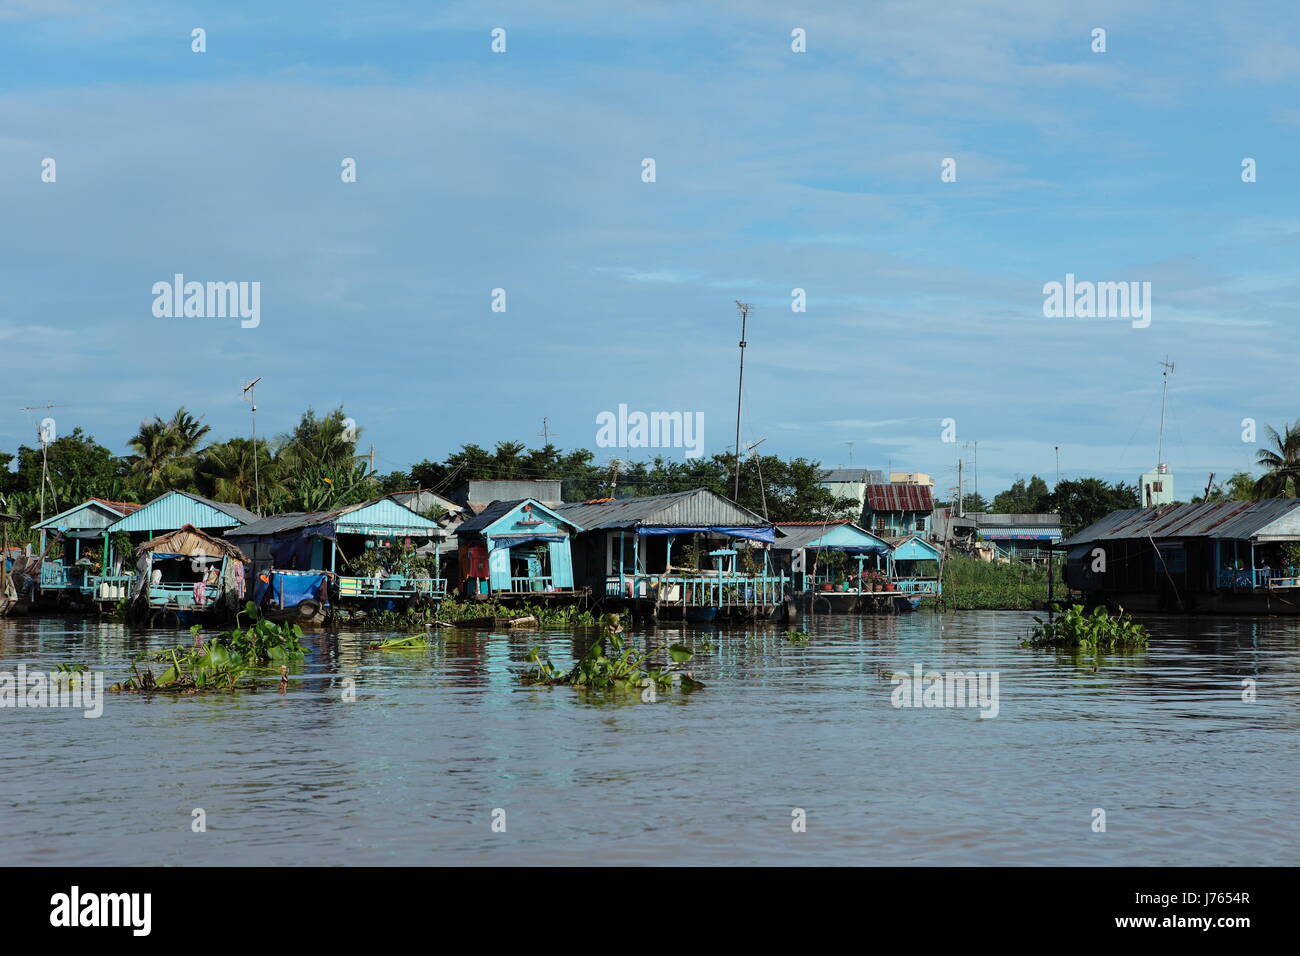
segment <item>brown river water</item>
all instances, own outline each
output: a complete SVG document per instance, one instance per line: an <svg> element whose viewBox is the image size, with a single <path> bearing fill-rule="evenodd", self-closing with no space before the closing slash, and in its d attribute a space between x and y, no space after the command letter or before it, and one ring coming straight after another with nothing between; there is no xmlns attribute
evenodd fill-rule
<svg viewBox="0 0 1300 956"><path fill-rule="evenodd" d="M502 633L443 630L426 650L369 651L376 632L306 635L311 652L286 689L181 698L106 695L98 719L71 708L1 708L0 863L11 865L602 864L1288 865L1300 862L1300 619L1148 618L1152 645L1141 653L1086 659L1018 646L1033 620L1026 612L924 612L894 617L823 617L804 622L807 643L791 643L777 628L659 628L649 639L693 645L700 690L611 697L519 682L529 648L543 646L556 664L568 664L591 638L587 629ZM187 632L135 632L90 618L0 619L0 673L85 663L109 684L127 676L133 655L191 639ZM904 688L888 677L922 671L982 673L988 706L895 707Z"/></svg>

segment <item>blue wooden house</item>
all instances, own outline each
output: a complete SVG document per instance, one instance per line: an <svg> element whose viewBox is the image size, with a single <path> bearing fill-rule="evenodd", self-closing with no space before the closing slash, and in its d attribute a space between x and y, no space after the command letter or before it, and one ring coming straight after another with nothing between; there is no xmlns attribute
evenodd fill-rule
<svg viewBox="0 0 1300 956"><path fill-rule="evenodd" d="M32 526L40 533L38 551L41 557L39 588L61 599L91 593L93 576L109 573L110 567L105 560L109 553L105 530L117 521L141 508L139 504L92 498ZM46 557L51 541L60 542L63 554L57 558Z"/></svg>
<svg viewBox="0 0 1300 956"><path fill-rule="evenodd" d="M468 596L492 595L502 597L573 592L574 586L571 539L582 527L533 498L492 502L477 515L461 523L455 530L459 547L461 585Z"/></svg>
<svg viewBox="0 0 1300 956"><path fill-rule="evenodd" d="M168 491L104 528L103 573L92 577L93 600L102 603L112 603L126 596L135 568L129 565L134 555L115 555L111 538L121 532L127 533L134 548L163 534L189 526L208 535L220 536L228 529L258 520L254 514L238 504L214 501L192 493L180 491ZM120 573L112 573L121 564Z"/></svg>
<svg viewBox="0 0 1300 956"><path fill-rule="evenodd" d="M899 591L912 597L913 609L923 597L936 597L941 595L942 553L941 549L918 534L914 534L887 539L892 548L890 561L891 577Z"/></svg>
<svg viewBox="0 0 1300 956"><path fill-rule="evenodd" d="M866 485L862 525L870 531L884 537L917 534L928 537L931 527L934 504L931 489L928 485L897 483Z"/></svg>
<svg viewBox="0 0 1300 956"><path fill-rule="evenodd" d="M225 537L250 556L254 580L252 597L259 605L288 617L310 619L324 617L324 608L336 604L361 606L372 609L391 609L416 599L440 600L446 594L446 583L440 572L438 544L447 533L435 522L387 496L322 512L282 514L228 530Z"/></svg>

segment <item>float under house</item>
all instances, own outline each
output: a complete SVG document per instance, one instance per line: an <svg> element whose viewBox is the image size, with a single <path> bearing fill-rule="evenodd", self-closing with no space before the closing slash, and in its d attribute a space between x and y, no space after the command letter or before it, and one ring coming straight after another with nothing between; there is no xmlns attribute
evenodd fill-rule
<svg viewBox="0 0 1300 956"><path fill-rule="evenodd" d="M571 598L589 593L575 590L572 556L572 537L582 530L581 526L535 498L494 501L456 527L459 556L460 583L465 596L478 599L489 597L501 599L534 598Z"/></svg>
<svg viewBox="0 0 1300 956"><path fill-rule="evenodd" d="M253 598L274 617L322 618L326 608L348 605L369 610L393 610L417 600L439 600L446 595L446 580L442 577L438 545L446 533L438 523L387 497L325 511L276 515L227 532L226 537L250 555L254 580Z"/></svg>
<svg viewBox="0 0 1300 956"><path fill-rule="evenodd" d="M1087 603L1120 606L1128 610L1159 610L1176 612L1300 614L1300 499L1270 499L1261 501L1220 501L1115 511L1060 543L1066 554L1064 577L1069 588L1082 593Z"/></svg>
<svg viewBox="0 0 1300 956"><path fill-rule="evenodd" d="M107 539L107 529L121 519L139 510L142 505L92 498L32 526L40 533L38 549L42 556L39 586L44 595L53 597L61 603L92 594L95 589L93 579L104 574L121 573L121 565L128 556L116 556L118 568L105 566L105 557L110 551ZM60 548L60 556L56 558L48 555L56 543Z"/></svg>
<svg viewBox="0 0 1300 956"><path fill-rule="evenodd" d="M636 612L705 621L720 616L746 618L773 613L783 605L788 578L773 567L769 549L777 539L776 525L732 501L704 488L650 497L596 500L559 506L557 512L583 529L574 542L574 571L577 582L603 597L605 606L629 605Z"/></svg>
<svg viewBox="0 0 1300 956"><path fill-rule="evenodd" d="M162 534L188 526L208 534L219 537L228 529L258 520L256 515L240 505L215 501L184 491L168 491L119 519L105 528L103 573L91 578L94 600L101 604L111 604L126 596L131 586L130 566L123 566L128 556L115 554L112 542L121 532L127 535L133 548Z"/></svg>
<svg viewBox="0 0 1300 956"><path fill-rule="evenodd" d="M774 567L789 574L793 593L801 598L804 607L825 613L845 613L889 608L894 593L888 578L890 544L850 521L783 522L777 526L779 536L772 549Z"/></svg>
<svg viewBox="0 0 1300 956"><path fill-rule="evenodd" d="M134 550L135 568L129 611L133 620L153 626L185 626L202 617L210 615L223 619L233 618L246 593L247 558L233 543L187 525L142 543Z"/></svg>

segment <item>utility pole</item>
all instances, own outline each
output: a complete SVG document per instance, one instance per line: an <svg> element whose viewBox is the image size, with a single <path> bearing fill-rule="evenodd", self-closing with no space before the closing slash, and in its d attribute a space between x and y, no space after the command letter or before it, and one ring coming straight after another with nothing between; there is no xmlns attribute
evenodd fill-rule
<svg viewBox="0 0 1300 956"><path fill-rule="evenodd" d="M963 472L964 463L959 457L958 466L958 479L957 490L956 513L957 517L964 517Z"/></svg>
<svg viewBox="0 0 1300 956"><path fill-rule="evenodd" d="M1203 500L1203 502L1208 502L1214 486L1214 481L1215 473L1210 473L1209 476Z"/></svg>
<svg viewBox="0 0 1300 956"><path fill-rule="evenodd" d="M611 460L611 477L610 498L616 497L616 492L620 467L623 463L618 459Z"/></svg>
<svg viewBox="0 0 1300 956"><path fill-rule="evenodd" d="M255 513L261 518L260 497L260 484L258 470L258 452L256 440L256 420L255 387L261 380L261 375L243 387L243 393L250 402L252 453L255 484Z"/></svg>
<svg viewBox="0 0 1300 956"><path fill-rule="evenodd" d="M1056 473L1055 484L1053 488L1054 492L1059 485L1060 479L1059 456L1059 445L1054 447L1056 463L1055 467L1056 469Z"/></svg>
<svg viewBox="0 0 1300 956"><path fill-rule="evenodd" d="M849 468L851 469L853 466L853 453L854 441L849 441L847 442L849 454Z"/></svg>
<svg viewBox="0 0 1300 956"><path fill-rule="evenodd" d="M372 475L375 473L375 464L376 450L372 441L368 455L369 461L370 471Z"/></svg>
<svg viewBox="0 0 1300 956"><path fill-rule="evenodd" d="M738 500L741 462L741 443L740 439L742 418L744 351L747 345L746 339L747 319L751 306L736 299L735 303L739 311L742 323L741 336L739 343L739 377L736 422L735 451L735 472L733 500Z"/></svg>

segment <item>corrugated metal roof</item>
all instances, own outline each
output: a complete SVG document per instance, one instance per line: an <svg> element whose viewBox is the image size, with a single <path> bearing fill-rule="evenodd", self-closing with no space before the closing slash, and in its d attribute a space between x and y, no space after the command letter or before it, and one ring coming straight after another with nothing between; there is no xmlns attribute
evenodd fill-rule
<svg viewBox="0 0 1300 956"><path fill-rule="evenodd" d="M185 491L168 491L109 526L114 531L161 531L177 529L187 524L200 528L220 528L250 524L260 519L238 504L214 501Z"/></svg>
<svg viewBox="0 0 1300 956"><path fill-rule="evenodd" d="M866 506L872 511L881 512L932 511L934 506L932 492L930 486L900 483L868 485L865 490Z"/></svg>
<svg viewBox="0 0 1300 956"><path fill-rule="evenodd" d="M73 530L105 528L130 512L123 510L101 499L90 498L75 506L33 525L33 529L55 529L63 527ZM135 510L142 506L134 505L130 509Z"/></svg>
<svg viewBox="0 0 1300 956"><path fill-rule="evenodd" d="M1102 540L1181 538L1201 537L1244 540L1253 537L1275 522L1288 516L1300 506L1300 499L1268 499L1261 501L1227 501L1176 505L1115 511L1062 542L1065 547Z"/></svg>
<svg viewBox="0 0 1300 956"><path fill-rule="evenodd" d="M783 550L796 550L807 547L837 529L847 527L861 536L863 546L879 543L885 543L882 539L857 525L847 521L835 521L831 522L795 522L781 523L776 526L783 534L774 547Z"/></svg>
<svg viewBox="0 0 1300 956"><path fill-rule="evenodd" d="M865 469L828 469L820 473L819 480L823 482L852 483L877 484L884 482L884 475L881 470Z"/></svg>
<svg viewBox="0 0 1300 956"><path fill-rule="evenodd" d="M1059 527L1061 523L1060 515L1053 513L978 513L968 516L975 520L976 525L982 528L987 527Z"/></svg>
<svg viewBox="0 0 1300 956"><path fill-rule="evenodd" d="M553 509L556 513L585 530L629 528L639 525L677 527L774 527L773 523L707 489L699 488L693 490L654 496L596 501L562 505Z"/></svg>
<svg viewBox="0 0 1300 956"><path fill-rule="evenodd" d="M330 510L310 513L289 513L256 520L246 526L232 529L225 533L226 537L265 536L326 524L384 525L396 529L424 532L441 531L441 526L387 496ZM380 512L372 522L362 513L369 509ZM401 510L395 517L392 511L393 507ZM349 533L349 529L344 528L344 533Z"/></svg>

